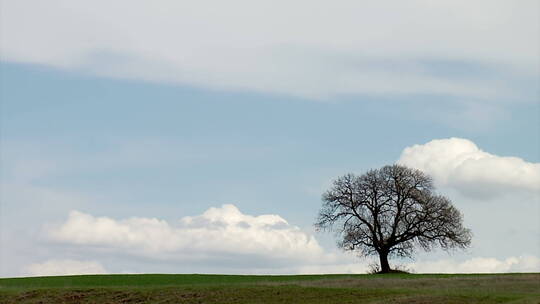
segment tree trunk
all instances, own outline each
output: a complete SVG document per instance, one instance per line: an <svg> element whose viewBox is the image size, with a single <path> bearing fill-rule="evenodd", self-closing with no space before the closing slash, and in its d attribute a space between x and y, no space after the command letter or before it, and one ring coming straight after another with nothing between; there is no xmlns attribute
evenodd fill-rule
<svg viewBox="0 0 540 304"><path fill-rule="evenodd" d="M385 252L379 252L380 262L381 269L380 273L388 273L390 272L390 268L388 260L388 252L384 251Z"/></svg>

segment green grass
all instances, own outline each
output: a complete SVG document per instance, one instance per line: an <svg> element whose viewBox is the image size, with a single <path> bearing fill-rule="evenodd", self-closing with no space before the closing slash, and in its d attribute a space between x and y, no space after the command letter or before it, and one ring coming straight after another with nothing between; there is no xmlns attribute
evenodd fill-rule
<svg viewBox="0 0 540 304"><path fill-rule="evenodd" d="M431 275L407 274L373 275L326 275L270 276L204 275L190 274L180 275L147 274L143 275L99 275L21 278L0 279L0 303L535 303L540 304L540 274L452 275L435 274Z"/></svg>

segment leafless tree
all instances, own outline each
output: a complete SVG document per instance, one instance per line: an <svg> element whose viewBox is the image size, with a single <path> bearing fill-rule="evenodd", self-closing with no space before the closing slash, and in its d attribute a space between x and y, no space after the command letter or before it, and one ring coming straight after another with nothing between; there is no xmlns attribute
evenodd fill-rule
<svg viewBox="0 0 540 304"><path fill-rule="evenodd" d="M334 181L333 187L322 195L323 204L315 226L320 230L331 230L336 232L340 239L338 245L345 250L356 251L365 256L378 254L382 273L391 272L388 260L390 256L411 257L415 248L419 247L427 251L437 246L445 250L469 247L471 240L471 231L463 226L462 215L452 204L449 199L435 193L432 179L421 171L398 165L391 165L375 170L371 170L360 176L349 174L343 176Z"/></svg>

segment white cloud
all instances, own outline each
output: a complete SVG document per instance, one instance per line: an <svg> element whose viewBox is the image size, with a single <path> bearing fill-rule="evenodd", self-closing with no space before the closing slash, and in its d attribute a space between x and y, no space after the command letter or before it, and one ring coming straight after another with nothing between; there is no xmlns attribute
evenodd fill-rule
<svg viewBox="0 0 540 304"><path fill-rule="evenodd" d="M355 253L323 249L313 236L290 224L278 215L264 215L254 216L243 214L233 205L224 205L218 208L210 208L200 215L184 217L174 224L154 218L133 218L118 220L107 217L97 217L73 210L65 222L49 231L49 235L52 240L69 246L67 250L76 250L80 253L94 256L101 254L108 258L118 257L129 263L122 267L139 264L141 257L164 265L171 264L171 269L179 269L178 264L185 271L212 273L253 274L366 273L369 269L371 264L377 261L377 257L359 258ZM405 268L418 273L489 273L512 272L540 272L540 259L532 255L503 257L474 257L467 260L453 259L426 260L422 259L417 262L404 264ZM48 269L48 263L31 269ZM391 265L399 265L399 260L393 260ZM37 273L37 271L31 272L27 266L26 273ZM144 267L136 270L145 273ZM130 260L139 262L129 265Z"/></svg>
<svg viewBox="0 0 540 304"><path fill-rule="evenodd" d="M396 267L416 273L498 273L521 272L540 272L540 258L530 255L523 255L521 256L512 256L507 258L499 259L491 257L476 257L461 261L454 259L441 259L430 261L419 261L411 263L399 263L399 261L390 261L391 267ZM336 258L338 262L330 264L308 265L295 268L295 271L300 274L363 273L370 271L370 265L378 262L376 257L365 259L358 259L346 254L343 254Z"/></svg>
<svg viewBox="0 0 540 304"><path fill-rule="evenodd" d="M498 97L521 92L506 82L486 77L487 72L476 78L465 68L459 76L441 73L447 65L501 70L505 74L538 75L538 1L459 1L431 2L422 0L385 2L377 1L256 1L237 0L224 2L190 1L111 1L97 0L92 2L59 0L47 1L20 0L1 2L0 34L2 58L8 61L44 64L62 68L76 69L108 76L170 82L206 87L255 90L318 98L343 94L380 94L435 93L474 97Z"/></svg>
<svg viewBox="0 0 540 304"><path fill-rule="evenodd" d="M520 256L518 257L511 257L504 259L478 257L472 258L462 262L458 262L454 260L446 259L428 262L419 262L407 264L408 268L412 269L417 273L496 273L519 272L540 272L540 258L533 256Z"/></svg>
<svg viewBox="0 0 540 304"><path fill-rule="evenodd" d="M370 270L370 264L373 264L367 260L360 259L359 260L357 256L356 259L349 258L343 254L337 257L340 261L336 263L330 264L323 264L303 265L295 268L295 273L300 274L357 274L368 273Z"/></svg>
<svg viewBox="0 0 540 304"><path fill-rule="evenodd" d="M25 266L23 270L23 275L28 276L45 276L68 275L97 274L104 274L108 273L100 263L95 261L82 261L66 259L67 260L51 260L41 263L36 263Z"/></svg>
<svg viewBox="0 0 540 304"><path fill-rule="evenodd" d="M231 263L242 263L248 260L271 267L272 263L303 263L325 259L323 251L314 237L303 232L297 227L291 225L278 215L266 215L254 216L243 214L233 205L224 205L219 208L210 208L201 215L182 218L177 225L154 218L133 218L118 220L106 217L98 217L72 210L66 222L50 231L50 235L53 240L65 243L118 251L124 254L142 256L153 259L199 261L212 261L227 260Z"/></svg>
<svg viewBox="0 0 540 304"><path fill-rule="evenodd" d="M498 196L510 190L532 192L538 194L540 187L540 163L531 163L517 157L506 157L494 155L481 150L471 140L456 138L434 140L422 145L415 145L404 149L398 161L402 164L419 169L433 176L438 185L453 187L464 194L475 197L483 197Z"/></svg>

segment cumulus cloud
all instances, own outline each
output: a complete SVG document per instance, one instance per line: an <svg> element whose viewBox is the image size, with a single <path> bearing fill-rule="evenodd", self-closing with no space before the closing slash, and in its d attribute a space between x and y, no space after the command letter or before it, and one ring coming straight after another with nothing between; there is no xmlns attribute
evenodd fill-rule
<svg viewBox="0 0 540 304"><path fill-rule="evenodd" d="M241 263L251 259L254 264L307 262L325 258L323 251L314 237L305 233L277 215L265 215L253 216L244 214L231 204L215 208L210 208L201 215L184 217L177 223L172 224L155 218L133 218L118 220L106 217L97 217L77 211L72 211L66 222L50 231L50 237L57 242L117 251L130 255L138 255L151 258L170 260L211 261L222 261L226 260L230 263Z"/></svg>
<svg viewBox="0 0 540 304"><path fill-rule="evenodd" d="M99 262L93 261L83 261L67 259L63 260L51 260L41 263L36 263L25 266L22 272L24 276L45 276L68 275L97 274L104 274L108 273L104 267Z"/></svg>
<svg viewBox="0 0 540 304"><path fill-rule="evenodd" d="M501 259L481 257L472 258L462 262L446 259L428 262L419 262L407 264L408 268L413 270L418 273L496 273L519 272L540 272L540 258L533 256L520 256L518 257L510 257L505 259Z"/></svg>
<svg viewBox="0 0 540 304"><path fill-rule="evenodd" d="M84 254L112 256L121 257L123 261L140 261L141 256L149 261L175 265L172 269L177 269L179 263L190 266L180 268L186 271L216 273L273 274L362 273L369 271L370 265L377 261L377 257L360 258L354 253L331 250L322 248L313 236L290 224L278 215L263 215L255 216L244 214L233 205L228 204L217 208L210 208L200 215L183 217L174 224L154 218L131 218L119 220L107 217L97 217L77 211L72 211L66 221L49 231L50 238ZM445 259L404 264L405 267L418 273L484 273L507 272L531 272L540 271L540 258L530 255L524 255L505 258L487 257L476 257L463 261L451 259ZM25 267L25 273L31 275L82 273L96 273L107 272L99 263L89 262L58 261L54 260L40 264L35 264Z"/></svg>
<svg viewBox="0 0 540 304"><path fill-rule="evenodd" d="M0 32L2 59L15 62L35 63L111 76L228 89L243 89L318 98L338 95L431 93L475 97L497 97L520 92L505 81L491 78L493 70L501 70L500 74L537 75L539 44L530 41L538 41L538 3L534 1L449 1L433 3L421 0L384 2L378 1L256 1L235 0L223 2L191 1L111 1L96 0L90 5L83 1L49 1L21 0L1 2ZM473 77L479 71L484 77Z"/></svg>
<svg viewBox="0 0 540 304"><path fill-rule="evenodd" d="M422 145L415 145L404 149L398 161L402 164L419 169L433 176L437 184L454 188L466 195L474 197L481 197L498 196L510 190L526 191L538 194L540 190L540 163L531 163L517 157L498 156L481 150L476 144L469 140L460 138L434 140Z"/></svg>

